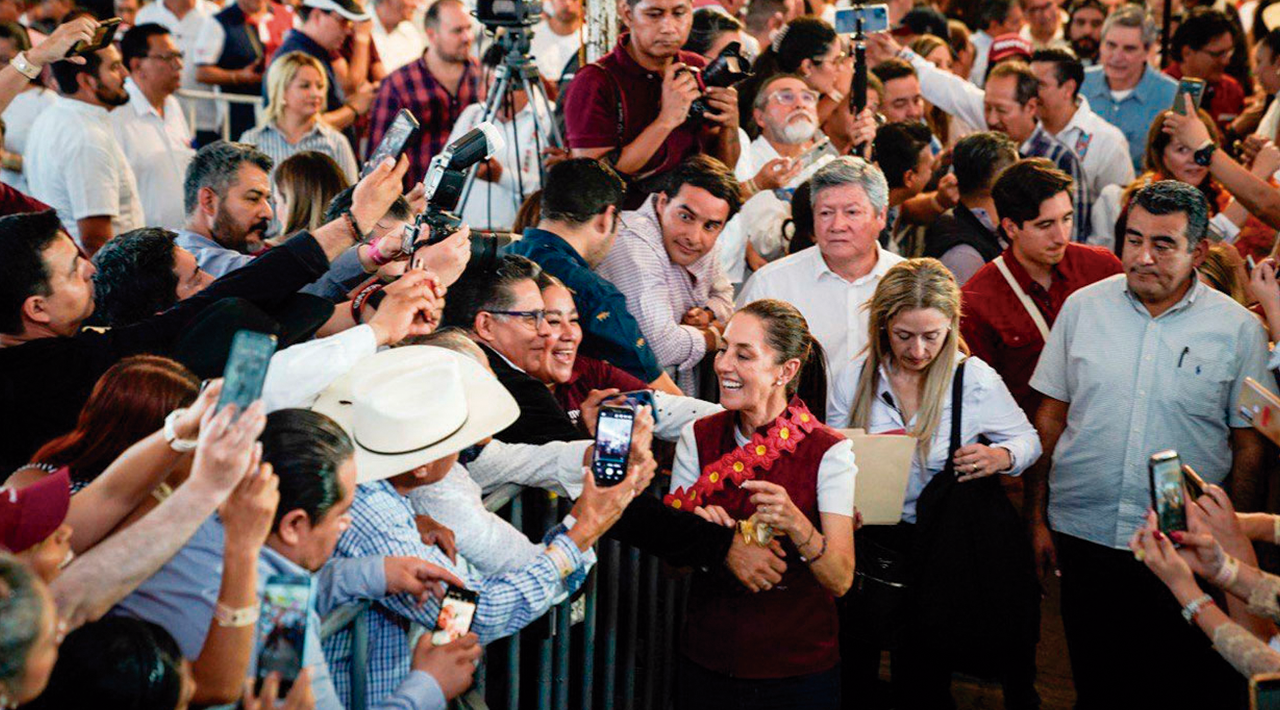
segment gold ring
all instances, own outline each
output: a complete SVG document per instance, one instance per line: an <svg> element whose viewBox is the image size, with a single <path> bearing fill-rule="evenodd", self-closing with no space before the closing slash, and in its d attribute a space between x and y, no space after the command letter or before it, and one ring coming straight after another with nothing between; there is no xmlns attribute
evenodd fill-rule
<svg viewBox="0 0 1280 710"><path fill-rule="evenodd" d="M1134 552L1134 556L1135 560L1140 561L1144 561L1145 557L1145 549L1139 549Z"/></svg>

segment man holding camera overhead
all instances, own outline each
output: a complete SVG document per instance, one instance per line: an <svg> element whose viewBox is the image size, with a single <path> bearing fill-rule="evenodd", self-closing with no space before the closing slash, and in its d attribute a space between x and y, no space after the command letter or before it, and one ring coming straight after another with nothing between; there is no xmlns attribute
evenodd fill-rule
<svg viewBox="0 0 1280 710"><path fill-rule="evenodd" d="M669 172L691 155L706 152L728 165L735 165L739 155L737 92L732 88L702 87L699 72L707 64L699 55L681 50L688 37L692 22L692 0L628 0L621 8L629 32L620 37L617 47L605 57L581 69L567 89L565 101L566 139L573 156L605 159L630 181L625 209L637 209L650 192L654 179ZM690 108L701 95L708 109L701 120L690 120Z"/></svg>

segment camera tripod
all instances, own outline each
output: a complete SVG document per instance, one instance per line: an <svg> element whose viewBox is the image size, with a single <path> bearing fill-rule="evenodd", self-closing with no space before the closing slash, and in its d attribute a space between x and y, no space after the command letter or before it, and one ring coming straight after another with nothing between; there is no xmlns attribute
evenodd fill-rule
<svg viewBox="0 0 1280 710"><path fill-rule="evenodd" d="M558 147L563 144L554 116L554 107L545 92L536 62L529 54L533 33L530 25L504 26L501 31L495 31L495 41L506 52L503 61L496 69L493 90L488 94L480 121L488 121L501 126L495 119L503 108L507 108L512 128L513 150L518 163L511 167L516 173L515 211L527 196L519 163L521 152L518 132L515 128L515 92L523 88L532 112L535 154L541 180L545 180L545 171L541 160L543 135L549 136L551 144ZM478 166L470 171L459 201L459 211L465 207L476 179Z"/></svg>

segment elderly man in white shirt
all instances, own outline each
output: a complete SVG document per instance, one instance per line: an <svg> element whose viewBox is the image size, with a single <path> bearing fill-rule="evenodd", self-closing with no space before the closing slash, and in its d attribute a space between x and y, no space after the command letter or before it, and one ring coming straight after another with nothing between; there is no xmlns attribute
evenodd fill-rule
<svg viewBox="0 0 1280 710"><path fill-rule="evenodd" d="M377 0L373 7L374 15L371 35L374 46L387 72L389 73L421 58L426 46L423 32L414 27L414 19L425 4L419 0Z"/></svg>
<svg viewBox="0 0 1280 710"><path fill-rule="evenodd" d="M810 330L826 352L829 371L837 372L856 357L867 345L868 315L863 305L871 298L882 276L902 258L879 248L878 238L886 223L888 204L888 184L878 167L860 158L842 155L816 172L810 181L816 245L765 266L752 276L737 299L739 306L764 298L783 300L795 306L807 320Z"/></svg>
<svg viewBox="0 0 1280 710"><path fill-rule="evenodd" d="M137 180L146 224L150 226L176 230L184 227L183 182L187 167L194 155L191 145L193 137L175 94L179 86L184 59L168 30L156 24L145 24L130 29L121 41L121 50L131 75L125 86L130 102L110 114L113 131Z"/></svg>
<svg viewBox="0 0 1280 710"><path fill-rule="evenodd" d="M56 209L65 229L90 255L115 235L143 226L143 213L134 174L111 129L108 111L129 101L124 86L127 74L118 50L111 45L88 56L84 65L55 62L51 68L60 90L56 102L38 117L32 127L24 154L24 166L31 195Z"/></svg>

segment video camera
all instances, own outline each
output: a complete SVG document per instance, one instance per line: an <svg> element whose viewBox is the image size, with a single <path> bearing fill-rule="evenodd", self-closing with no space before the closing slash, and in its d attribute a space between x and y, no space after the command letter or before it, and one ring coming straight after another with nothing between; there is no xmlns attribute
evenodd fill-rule
<svg viewBox="0 0 1280 710"><path fill-rule="evenodd" d="M741 50L741 44L735 41L728 44L712 62L696 76L701 89L705 92L707 87L727 88L735 85L750 77L751 61ZM702 121L709 109L704 95L694 100L689 111L689 121Z"/></svg>
<svg viewBox="0 0 1280 710"><path fill-rule="evenodd" d="M501 133L491 123L485 122L472 129L449 145L431 160L424 182L427 207L406 230L402 243L404 252L411 255L419 248L438 243L455 233L462 226L462 220L455 212L464 187L469 169L477 163L490 157L503 148L505 143ZM470 239L472 263L489 264L495 260L499 249L512 241L510 235L484 234L473 232Z"/></svg>
<svg viewBox="0 0 1280 710"><path fill-rule="evenodd" d="M477 0L475 15L482 24L491 29L495 27L526 27L535 25L540 21L543 8L541 0Z"/></svg>

